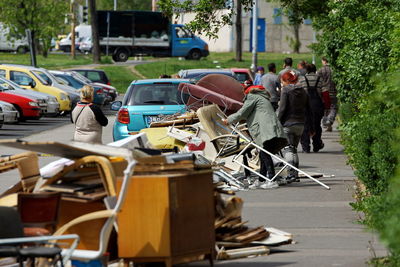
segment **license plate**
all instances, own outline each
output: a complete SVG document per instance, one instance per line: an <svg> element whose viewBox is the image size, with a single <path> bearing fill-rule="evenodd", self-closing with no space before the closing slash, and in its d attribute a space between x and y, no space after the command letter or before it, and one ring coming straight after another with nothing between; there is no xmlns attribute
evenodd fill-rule
<svg viewBox="0 0 400 267"><path fill-rule="evenodd" d="M146 122L148 127L151 123L155 122L159 122L163 120L163 116L145 116Z"/></svg>

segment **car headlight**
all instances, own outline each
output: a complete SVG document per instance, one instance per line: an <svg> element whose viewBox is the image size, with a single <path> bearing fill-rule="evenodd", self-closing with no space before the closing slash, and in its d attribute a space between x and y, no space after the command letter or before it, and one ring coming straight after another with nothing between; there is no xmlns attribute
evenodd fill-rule
<svg viewBox="0 0 400 267"><path fill-rule="evenodd" d="M68 100L68 96L65 94L60 94L60 99L63 100Z"/></svg>
<svg viewBox="0 0 400 267"><path fill-rule="evenodd" d="M54 97L50 97L50 96L46 99L48 99L48 103L57 103L57 99Z"/></svg>
<svg viewBox="0 0 400 267"><path fill-rule="evenodd" d="M33 106L37 107L38 105L38 103L36 102L30 101L32 102L27 103L31 106Z"/></svg>

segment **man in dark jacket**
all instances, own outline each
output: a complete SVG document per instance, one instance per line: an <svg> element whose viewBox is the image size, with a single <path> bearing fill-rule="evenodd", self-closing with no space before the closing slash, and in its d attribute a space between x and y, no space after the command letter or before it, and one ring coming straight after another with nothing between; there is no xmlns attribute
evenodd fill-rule
<svg viewBox="0 0 400 267"><path fill-rule="evenodd" d="M284 150L284 156L285 160L297 168L299 165L299 161L297 153L297 147L301 138L305 124L310 128L312 133L314 130L311 123L312 117L308 95L303 88L298 83L298 76L293 71L289 71L282 74L281 78L281 82L283 86L281 93L281 98L279 108L278 117L282 125L287 136L289 145ZM286 179L287 182L299 181L298 176L298 172L291 168L288 171L288 176Z"/></svg>

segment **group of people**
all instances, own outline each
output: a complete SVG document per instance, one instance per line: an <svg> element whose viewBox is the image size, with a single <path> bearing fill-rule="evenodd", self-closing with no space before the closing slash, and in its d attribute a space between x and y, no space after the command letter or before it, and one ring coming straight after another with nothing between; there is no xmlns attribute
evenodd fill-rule
<svg viewBox="0 0 400 267"><path fill-rule="evenodd" d="M241 109L223 121L227 124L232 124L243 120L247 121L249 132L256 144L270 153L275 154L282 151L285 160L297 168L299 164L297 148L300 142L304 153L310 153L312 139L313 152L317 152L325 147L321 138L322 132L321 123L325 126L327 131L332 131L332 127L337 111L336 88L332 80L332 72L326 58L322 58L322 68L317 71L316 65L300 61L297 69L292 67L293 62L291 58L285 58L283 68L277 75L276 66L273 62L268 65L268 73L264 73L264 67L258 67L254 83L250 81L245 81L244 94L245 92L244 104ZM81 100L72 111L71 120L75 125L74 140L93 143L101 143L102 128L108 124L108 120L98 106L92 105L94 89L90 86L85 86L80 90ZM275 175L274 163L270 154L260 150L260 174L267 178L267 180L260 176L249 188L275 188L282 184L299 181L298 173L294 168L289 168L287 177L280 177L274 181L270 181Z"/></svg>
<svg viewBox="0 0 400 267"><path fill-rule="evenodd" d="M256 144L273 154L282 151L285 160L296 167L300 166L297 151L298 145L300 142L304 153L310 153L312 139L313 152L318 152L325 146L321 138L322 132L321 124L325 126L327 131L332 131L332 125L335 119L337 110L336 89L332 79L332 73L327 58L322 58L323 67L318 72L315 65L300 61L297 69L293 68L293 60L285 57L283 69L277 74L275 63L268 64L268 73L265 72L263 67L258 67L254 82L246 81L244 90L245 94L244 105L237 113L231 115L224 121L226 124L233 123L246 119L250 134ZM295 169L289 168L287 177L280 177L272 182L260 177L249 188L276 188L280 184L284 184L299 181L298 173ZM260 174L271 180L275 175L274 164L270 155L260 150Z"/></svg>

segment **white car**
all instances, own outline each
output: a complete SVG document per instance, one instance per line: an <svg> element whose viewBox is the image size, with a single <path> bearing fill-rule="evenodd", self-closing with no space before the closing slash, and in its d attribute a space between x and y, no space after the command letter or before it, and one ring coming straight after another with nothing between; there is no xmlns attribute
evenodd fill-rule
<svg viewBox="0 0 400 267"><path fill-rule="evenodd" d="M4 115L4 123L17 123L18 121L19 112L16 109L12 104L2 101L0 101L0 106Z"/></svg>
<svg viewBox="0 0 400 267"><path fill-rule="evenodd" d="M86 37L82 39L79 46L79 50L83 53L91 53L92 51L92 40L90 36L88 37Z"/></svg>

